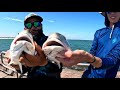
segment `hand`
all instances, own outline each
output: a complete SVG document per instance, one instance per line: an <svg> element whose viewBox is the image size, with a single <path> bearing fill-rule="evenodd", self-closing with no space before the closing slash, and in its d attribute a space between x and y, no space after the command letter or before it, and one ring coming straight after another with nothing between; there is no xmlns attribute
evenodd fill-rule
<svg viewBox="0 0 120 90"><path fill-rule="evenodd" d="M45 56L40 46L36 44L38 43L34 42L36 51L37 51L37 54L35 56L27 54L27 53L22 54L20 58L20 62L25 64L25 65L30 67L37 66L43 66L47 64L47 61Z"/></svg>
<svg viewBox="0 0 120 90"><path fill-rule="evenodd" d="M56 59L60 61L62 64L63 62L63 65L68 67L74 65L78 64L79 63L86 62L87 57L88 53L83 50L77 50L73 51L69 50L65 52L60 52L56 57Z"/></svg>

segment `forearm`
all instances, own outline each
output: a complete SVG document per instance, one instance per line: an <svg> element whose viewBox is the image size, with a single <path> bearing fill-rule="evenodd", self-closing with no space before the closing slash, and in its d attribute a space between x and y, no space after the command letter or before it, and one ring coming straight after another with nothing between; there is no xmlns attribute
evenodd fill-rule
<svg viewBox="0 0 120 90"><path fill-rule="evenodd" d="M102 65L102 60L98 57L94 56L91 54L87 52L84 53L86 54L84 54L86 62L90 63L91 65L97 68L101 67Z"/></svg>

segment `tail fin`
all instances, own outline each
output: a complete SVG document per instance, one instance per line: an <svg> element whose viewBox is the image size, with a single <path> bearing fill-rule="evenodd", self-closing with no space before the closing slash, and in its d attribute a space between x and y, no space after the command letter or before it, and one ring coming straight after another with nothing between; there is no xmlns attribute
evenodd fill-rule
<svg viewBox="0 0 120 90"><path fill-rule="evenodd" d="M22 66L21 62L20 64L19 62L19 66L21 73L23 73Z"/></svg>

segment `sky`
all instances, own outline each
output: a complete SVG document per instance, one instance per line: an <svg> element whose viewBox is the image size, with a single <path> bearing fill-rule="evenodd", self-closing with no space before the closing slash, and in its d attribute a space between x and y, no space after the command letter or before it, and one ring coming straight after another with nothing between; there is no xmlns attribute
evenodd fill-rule
<svg viewBox="0 0 120 90"><path fill-rule="evenodd" d="M24 20L25 16L29 14L30 13L35 13L39 15L43 18L43 23L42 21L43 26L43 30L45 35L49 35L54 32L57 32L62 34L68 39L86 40L93 40L95 31L104 27L105 27L104 22L104 16L103 16L98 12L0 12L0 37L14 37L20 32L23 30L24 30Z"/></svg>

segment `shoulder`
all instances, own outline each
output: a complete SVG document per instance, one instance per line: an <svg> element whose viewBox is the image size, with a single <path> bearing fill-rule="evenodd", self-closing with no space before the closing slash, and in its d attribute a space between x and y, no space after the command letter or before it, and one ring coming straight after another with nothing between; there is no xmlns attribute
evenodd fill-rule
<svg viewBox="0 0 120 90"><path fill-rule="evenodd" d="M41 39L42 41L46 41L48 37L49 36L43 35Z"/></svg>
<svg viewBox="0 0 120 90"><path fill-rule="evenodd" d="M104 34L109 31L108 27L104 27L104 28L99 29L95 32L95 36L100 36Z"/></svg>
<svg viewBox="0 0 120 90"><path fill-rule="evenodd" d="M108 27L104 27L104 28L99 29L95 32L102 32L107 31Z"/></svg>

